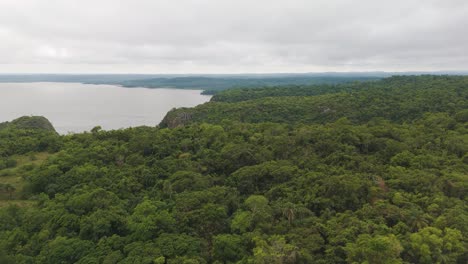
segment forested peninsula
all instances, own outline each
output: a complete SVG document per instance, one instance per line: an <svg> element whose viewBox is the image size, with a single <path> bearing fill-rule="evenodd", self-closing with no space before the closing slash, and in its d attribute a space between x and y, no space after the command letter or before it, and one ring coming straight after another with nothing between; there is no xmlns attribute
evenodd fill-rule
<svg viewBox="0 0 468 264"><path fill-rule="evenodd" d="M467 205L468 169L468 76L396 76L379 80L334 84L306 85L282 85L230 89L217 92L210 102L195 107L171 110L158 127L139 127L107 131L97 127L86 133L59 135L45 117L24 117L0 124L0 263L187 263L318 263L465 263L468 258L468 211Z"/></svg>

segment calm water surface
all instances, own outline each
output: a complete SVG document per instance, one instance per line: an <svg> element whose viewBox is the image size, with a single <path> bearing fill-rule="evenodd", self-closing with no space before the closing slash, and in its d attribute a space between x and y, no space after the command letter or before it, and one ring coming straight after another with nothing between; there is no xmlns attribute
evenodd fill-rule
<svg viewBox="0 0 468 264"><path fill-rule="evenodd" d="M126 88L110 85L97 85L74 83L0 83L0 122L8 121L24 115L42 115L49 119L59 133L77 132L88 131L98 125L107 130L145 125L154 126L158 124L169 110L175 107L192 107L210 100L211 96L201 95L199 90L156 89L138 88Z"/></svg>

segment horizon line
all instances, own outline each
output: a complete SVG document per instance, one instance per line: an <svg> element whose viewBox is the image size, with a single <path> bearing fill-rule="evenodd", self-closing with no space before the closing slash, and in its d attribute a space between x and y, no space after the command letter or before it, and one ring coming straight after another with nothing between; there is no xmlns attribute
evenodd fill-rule
<svg viewBox="0 0 468 264"><path fill-rule="evenodd" d="M292 75L309 74L374 74L384 74L407 73L421 74L430 73L452 74L461 73L468 74L468 70L433 70L429 71L425 70L399 71L381 71L375 70L377 71L326 71L296 72L253 72L231 73L209 73L211 72L201 73L186 72L184 73L134 73L130 72L124 73L117 73L101 72L91 73L69 72L62 73L52 72L29 72L25 73L15 72L0 72L0 75L271 75L288 74Z"/></svg>

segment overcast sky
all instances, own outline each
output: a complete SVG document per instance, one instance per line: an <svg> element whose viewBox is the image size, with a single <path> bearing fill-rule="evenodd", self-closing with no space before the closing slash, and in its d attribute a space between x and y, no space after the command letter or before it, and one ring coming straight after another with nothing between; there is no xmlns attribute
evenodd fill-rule
<svg viewBox="0 0 468 264"><path fill-rule="evenodd" d="M460 0L270 0L0 0L0 73L243 73L292 72L354 71L468 70L468 0Z"/></svg>

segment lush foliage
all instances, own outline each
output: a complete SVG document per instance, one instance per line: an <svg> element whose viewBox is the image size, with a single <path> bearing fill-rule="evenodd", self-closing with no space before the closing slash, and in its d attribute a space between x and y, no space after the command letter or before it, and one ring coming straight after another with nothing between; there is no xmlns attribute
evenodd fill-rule
<svg viewBox="0 0 468 264"><path fill-rule="evenodd" d="M13 206L0 209L0 263L335 263L465 263L467 256L468 218L466 200L468 166L467 79L462 77L427 77L400 77L363 85L364 89L322 95L294 97L282 88L285 95L238 102L212 102L195 108L189 125L169 129L144 127L113 131L102 131L97 128L88 133L63 136L19 133L13 140L30 137L45 141L53 153L43 164L25 172L24 195L35 201L37 205L22 208ZM9 159L17 147L2 135L3 159ZM335 112L334 118L317 118L315 111L305 111L317 107L328 107ZM244 108L256 118L238 118ZM252 110L265 102L274 102L258 112ZM198 116L203 107L211 109Z"/></svg>

